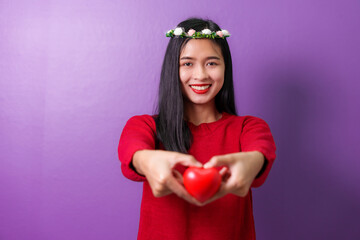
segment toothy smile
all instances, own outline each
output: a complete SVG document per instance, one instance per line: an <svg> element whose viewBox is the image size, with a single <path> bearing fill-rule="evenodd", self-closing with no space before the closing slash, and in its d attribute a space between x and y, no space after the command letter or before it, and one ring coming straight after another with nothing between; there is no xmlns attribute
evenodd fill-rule
<svg viewBox="0 0 360 240"><path fill-rule="evenodd" d="M209 90L211 86L211 84L196 84L192 85L189 85L192 90L197 94L206 94Z"/></svg>
<svg viewBox="0 0 360 240"><path fill-rule="evenodd" d="M210 84L208 85L190 85L190 87L196 90L203 90L207 89L212 85Z"/></svg>

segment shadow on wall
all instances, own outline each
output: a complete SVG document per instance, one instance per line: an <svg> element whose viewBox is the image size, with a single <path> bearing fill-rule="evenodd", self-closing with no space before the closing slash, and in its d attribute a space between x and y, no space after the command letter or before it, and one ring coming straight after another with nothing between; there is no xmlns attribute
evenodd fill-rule
<svg viewBox="0 0 360 240"><path fill-rule="evenodd" d="M258 104L269 123L277 145L277 158L265 187L260 190L254 189L254 208L258 239L284 239L356 239L360 234L358 223L360 209L358 187L357 175L352 168L352 163L358 160L347 151L351 141L343 130L345 123L342 114L346 103L344 92L338 89L345 85L334 75L326 75L331 71L314 67L303 62L289 62L271 66L271 70L263 72L263 86L259 86L261 94Z"/></svg>

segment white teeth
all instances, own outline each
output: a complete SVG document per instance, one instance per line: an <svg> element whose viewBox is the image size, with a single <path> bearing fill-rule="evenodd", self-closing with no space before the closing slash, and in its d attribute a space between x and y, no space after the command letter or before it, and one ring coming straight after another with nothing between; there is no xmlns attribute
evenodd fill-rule
<svg viewBox="0 0 360 240"><path fill-rule="evenodd" d="M210 87L210 85L202 86L193 86L191 85L190 87L196 90L204 90Z"/></svg>

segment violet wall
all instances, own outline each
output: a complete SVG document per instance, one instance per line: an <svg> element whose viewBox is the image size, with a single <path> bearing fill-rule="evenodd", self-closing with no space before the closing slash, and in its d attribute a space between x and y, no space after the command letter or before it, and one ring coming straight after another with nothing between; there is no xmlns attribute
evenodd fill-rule
<svg viewBox="0 0 360 240"><path fill-rule="evenodd" d="M240 115L255 115L268 121L278 147L276 162L266 183L260 189L254 189L254 212L258 239L359 239L360 193L359 128L360 46L360 1L304 0L188 1L102 1L98 0L28 1L0 0L0 240L47 239L135 239L137 234L142 185L128 180L122 176L116 150L121 131L127 120L133 115L153 113L162 60L168 40L164 36L165 32L187 17L194 16L210 18L233 34L228 40L232 52L237 109Z"/></svg>

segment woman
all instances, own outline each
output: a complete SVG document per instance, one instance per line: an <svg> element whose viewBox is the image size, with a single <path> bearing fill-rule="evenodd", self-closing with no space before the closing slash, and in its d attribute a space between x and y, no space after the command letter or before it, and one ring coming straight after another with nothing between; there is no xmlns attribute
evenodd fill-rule
<svg viewBox="0 0 360 240"><path fill-rule="evenodd" d="M249 116L237 116L234 100L231 54L226 39L230 35L212 21L192 18L181 22L174 30L170 30L167 34L170 39L163 63L159 91L159 102L156 116L142 115L130 118L123 129L118 150L124 176L135 181L143 181L143 195L141 207L138 239L255 239L255 232L252 207L251 187L258 187L265 181L275 157L275 144L268 125L260 118ZM200 202L188 193L182 183L182 174L188 166L209 168L217 166L222 177L221 187L215 195L204 202Z"/></svg>

